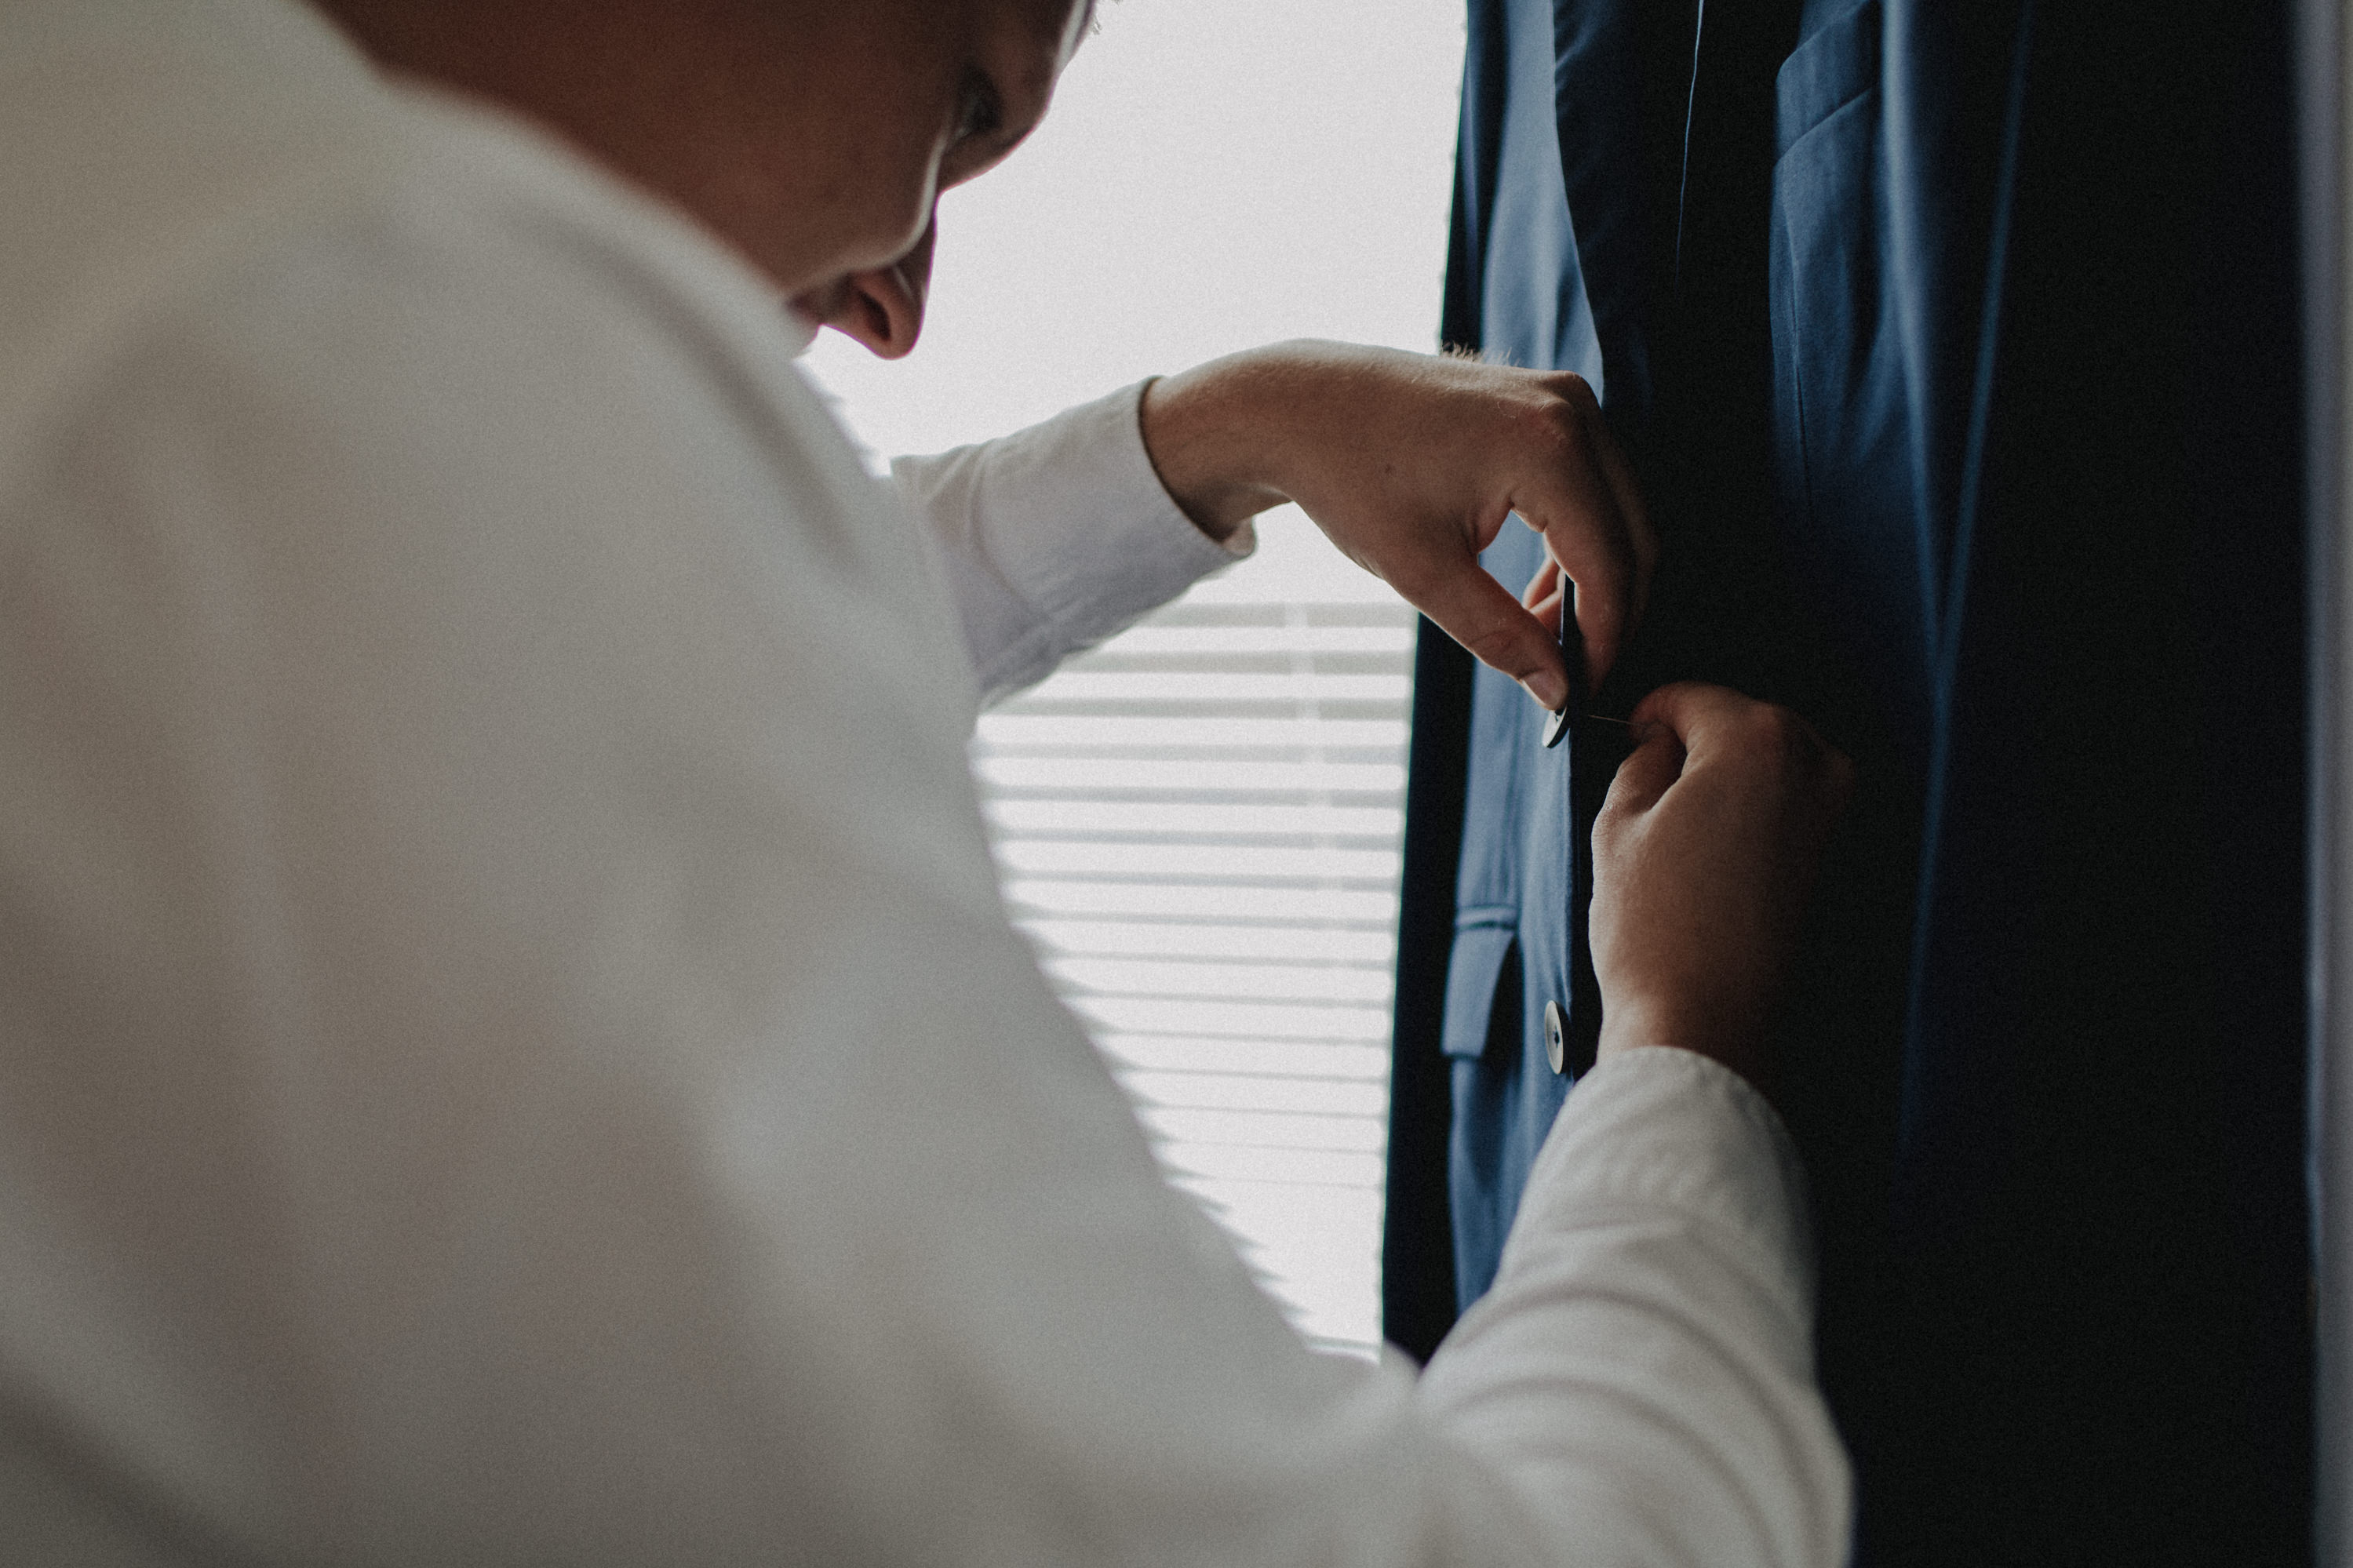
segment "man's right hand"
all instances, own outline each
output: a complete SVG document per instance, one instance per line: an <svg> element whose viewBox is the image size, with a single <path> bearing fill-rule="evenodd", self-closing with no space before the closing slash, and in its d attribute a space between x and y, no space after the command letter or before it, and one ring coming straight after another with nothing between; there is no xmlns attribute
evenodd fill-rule
<svg viewBox="0 0 2353 1568"><path fill-rule="evenodd" d="M1853 765L1795 714L1722 688L1683 682L1653 691L1632 714L1638 745L1617 775L1593 830L1595 887L1590 917L1591 948L1604 1005L1599 1054L1657 1044L1708 1055L1758 1083L1764 1021L1782 980L1827 834L1852 791Z"/></svg>
<svg viewBox="0 0 2353 1568"><path fill-rule="evenodd" d="M1242 352L1152 384L1139 411L1146 451L1169 494L1205 532L1222 541L1249 515L1287 500L1296 502L1345 555L1383 580L1480 659L1521 683L1546 710L1563 707L1573 687L1559 644L1560 578L1568 578L1590 686L1600 683L1641 614L1657 550L1634 476L1583 378L1379 348L1302 341ZM1543 535L1551 569L1523 600L1488 575L1478 556L1514 516Z"/></svg>

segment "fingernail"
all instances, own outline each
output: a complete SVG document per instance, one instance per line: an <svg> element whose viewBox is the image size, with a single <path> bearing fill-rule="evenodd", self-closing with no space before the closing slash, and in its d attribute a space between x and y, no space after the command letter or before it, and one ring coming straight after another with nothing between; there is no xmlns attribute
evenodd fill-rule
<svg viewBox="0 0 2353 1568"><path fill-rule="evenodd" d="M1547 671L1520 680L1520 684L1538 704L1548 711L1556 711L1565 707L1567 698L1567 684L1564 678Z"/></svg>

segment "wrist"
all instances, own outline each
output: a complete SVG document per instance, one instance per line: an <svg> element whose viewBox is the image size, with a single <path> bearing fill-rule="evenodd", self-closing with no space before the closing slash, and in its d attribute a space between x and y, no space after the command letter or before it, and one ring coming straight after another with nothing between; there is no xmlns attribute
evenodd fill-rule
<svg viewBox="0 0 2353 1568"><path fill-rule="evenodd" d="M1165 489L1186 515L1209 537L1222 543L1248 519L1293 499L1282 479L1282 426L1287 405L1298 396L1284 373L1287 350L1279 346L1239 353L1150 383L1145 392L1138 416L1145 450Z"/></svg>
<svg viewBox="0 0 2353 1568"><path fill-rule="evenodd" d="M1751 1021L1737 1025L1709 1016L1705 1008L1662 1008L1605 1004L1596 1050L1597 1059L1640 1048L1660 1047L1685 1050L1717 1062L1769 1094L1767 1058L1760 1031Z"/></svg>

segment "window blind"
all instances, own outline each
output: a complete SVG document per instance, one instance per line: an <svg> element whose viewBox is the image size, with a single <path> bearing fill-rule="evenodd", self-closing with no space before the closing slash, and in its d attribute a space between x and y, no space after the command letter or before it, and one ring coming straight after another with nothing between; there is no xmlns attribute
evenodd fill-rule
<svg viewBox="0 0 2353 1568"><path fill-rule="evenodd" d="M973 756L1012 914L1132 1098L1171 1180L1204 1204L1309 1340L1327 1349L1370 1355L1378 1344L1378 1267L1388 1087L1388 1045L1413 630L1413 614L1374 580L1293 563L1330 547L1299 537L1311 524L1264 520L1261 556L1087 654L980 720Z"/></svg>

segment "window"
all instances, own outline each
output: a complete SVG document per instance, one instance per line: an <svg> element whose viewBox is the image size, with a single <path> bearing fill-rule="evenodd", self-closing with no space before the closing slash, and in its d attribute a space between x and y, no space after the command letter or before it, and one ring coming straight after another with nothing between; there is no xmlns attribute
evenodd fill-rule
<svg viewBox="0 0 2353 1568"><path fill-rule="evenodd" d="M1310 1339L1368 1353L1377 1342L1380 1203L1412 615L1380 584L1355 571L1295 514L1265 521L1260 558L1209 584L982 719L974 752L1011 906L1053 978L1129 1089L1171 1174L1222 1220Z"/></svg>
<svg viewBox="0 0 2353 1568"><path fill-rule="evenodd" d="M1132 1095L1176 1182L1202 1199L1312 1341L1367 1354L1377 1341L1380 1191L1412 616L1387 589L1339 557L1294 510L1261 519L1261 552L983 719L973 752L1014 915ZM882 365L828 334L809 362L865 441L883 451L934 450L1007 431L1133 380L1264 341L1311 334L1427 350L1434 339L1451 183L1462 23L1453 7L1371 0L1262 6L1251 0L1123 0L1079 51L1044 126L1008 163L945 198L930 323L912 361Z"/></svg>

